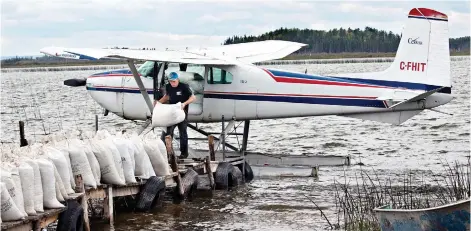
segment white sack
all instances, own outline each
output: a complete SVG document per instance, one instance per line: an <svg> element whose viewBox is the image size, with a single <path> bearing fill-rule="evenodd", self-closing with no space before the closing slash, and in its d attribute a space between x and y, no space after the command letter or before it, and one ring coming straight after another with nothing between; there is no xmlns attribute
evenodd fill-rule
<svg viewBox="0 0 471 231"><path fill-rule="evenodd" d="M151 161L156 176L165 176L169 174L169 168L168 161L164 160L163 156L160 152L158 145L152 142L144 143L144 147Z"/></svg>
<svg viewBox="0 0 471 231"><path fill-rule="evenodd" d="M69 147L70 159L74 176L81 175L85 186L89 186L93 188L97 188L95 178L91 169L86 153L84 152L84 148L80 141L81 140L74 139L70 141Z"/></svg>
<svg viewBox="0 0 471 231"><path fill-rule="evenodd" d="M102 140L95 140L90 142L90 146L99 164L100 168L102 182L106 184L125 185L124 179L121 179L119 175L116 167L115 162L110 149L109 149L103 144Z"/></svg>
<svg viewBox="0 0 471 231"><path fill-rule="evenodd" d="M26 160L27 163L33 168L34 176L34 210L37 212L44 212L43 193L42 183L42 179L38 164L37 164L36 160Z"/></svg>
<svg viewBox="0 0 471 231"><path fill-rule="evenodd" d="M34 209L35 188L34 183L34 171L32 167L28 164L26 163L21 163L19 167L18 168L20 179L23 194L24 204L25 211L28 215L33 216L37 214L35 210Z"/></svg>
<svg viewBox="0 0 471 231"><path fill-rule="evenodd" d="M1 182L6 184L5 185L7 190L16 206L23 216L27 216L26 212L24 210L23 194L19 187L16 186L16 184L22 185L20 181L15 184L11 173L2 169L1 171L0 169L1 175Z"/></svg>
<svg viewBox="0 0 471 231"><path fill-rule="evenodd" d="M181 108L181 104L180 102L176 104L162 104L157 102L154 108L152 118L152 127L168 127L177 124L181 122L185 119L185 113Z"/></svg>
<svg viewBox="0 0 471 231"><path fill-rule="evenodd" d="M158 148L165 162L168 163L168 156L167 149L165 144L161 139L157 139L156 141L158 146Z"/></svg>
<svg viewBox="0 0 471 231"><path fill-rule="evenodd" d="M56 191L59 191L60 193L60 195L57 195L58 200L61 202L65 201L64 199L69 199L69 197L65 189L64 185L57 169L53 164L55 180L56 184ZM61 198L63 199L59 199L60 198Z"/></svg>
<svg viewBox="0 0 471 231"><path fill-rule="evenodd" d="M145 162L144 162L147 155L141 142L139 137L134 137L134 136L130 138L135 150L134 150L135 170L135 176L140 177L146 177L147 171L145 166Z"/></svg>
<svg viewBox="0 0 471 231"><path fill-rule="evenodd" d="M136 176L137 176L143 179L148 179L152 176L155 176L155 173L149 157L144 147L144 144L140 137L135 134L136 135L132 135L130 139L132 140L134 144L137 149L137 152L135 152L136 170Z"/></svg>
<svg viewBox="0 0 471 231"><path fill-rule="evenodd" d="M120 179L124 182L125 182L123 165L120 152L119 151L114 143L111 139L112 138L108 138L103 140L102 139L102 144L108 149L110 150L112 155L111 155L114 161L114 164L118 173Z"/></svg>
<svg viewBox="0 0 471 231"><path fill-rule="evenodd" d="M41 174L43 193L43 199L44 207L49 209L60 208L64 207L64 205L60 203L57 199L56 190L56 181L54 173L54 167L52 163L48 160L42 159L38 159L37 162Z"/></svg>
<svg viewBox="0 0 471 231"><path fill-rule="evenodd" d="M75 193L76 184L75 183L75 177L72 170L72 165L70 159L70 154L68 150L64 149L60 149L61 152L64 156L67 162L68 170L69 168L70 181L69 181L71 186Z"/></svg>
<svg viewBox="0 0 471 231"><path fill-rule="evenodd" d="M51 147L47 147L45 150L47 153L48 158L52 161L59 174L61 180L67 194L71 194L76 192L74 190L72 187L71 182L71 178L73 178L73 175L71 176L72 169L70 163L69 165L70 160L68 156L64 155L63 152L57 149Z"/></svg>
<svg viewBox="0 0 471 231"><path fill-rule="evenodd" d="M124 140L126 145L127 145L128 151L130 155L131 161L131 163L133 174L135 173L136 164L135 163L135 153L136 149L134 144L133 143L133 142L128 139L122 139Z"/></svg>
<svg viewBox="0 0 471 231"><path fill-rule="evenodd" d="M24 219L24 215L22 213L17 207L14 202L7 190L5 183L1 182L0 181L1 199L1 219L3 222L8 221L12 221Z"/></svg>
<svg viewBox="0 0 471 231"><path fill-rule="evenodd" d="M114 138L113 141L120 154L122 162L124 176L126 184L131 183L135 183L137 182L135 178L134 171L132 165L132 160L129 152L129 148L125 140L121 138ZM134 152L131 154L134 155Z"/></svg>
<svg viewBox="0 0 471 231"><path fill-rule="evenodd" d="M101 177L100 166L98 161L91 148L89 143L88 143L83 147L85 148L84 150L86 154L88 160L94 177L97 185L101 185Z"/></svg>

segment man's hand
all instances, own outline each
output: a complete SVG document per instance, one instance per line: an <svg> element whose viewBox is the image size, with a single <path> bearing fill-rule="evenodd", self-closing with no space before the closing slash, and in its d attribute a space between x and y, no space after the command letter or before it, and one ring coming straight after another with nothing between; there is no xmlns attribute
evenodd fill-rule
<svg viewBox="0 0 471 231"><path fill-rule="evenodd" d="M187 105L184 103L181 104L181 109L184 110L184 107Z"/></svg>

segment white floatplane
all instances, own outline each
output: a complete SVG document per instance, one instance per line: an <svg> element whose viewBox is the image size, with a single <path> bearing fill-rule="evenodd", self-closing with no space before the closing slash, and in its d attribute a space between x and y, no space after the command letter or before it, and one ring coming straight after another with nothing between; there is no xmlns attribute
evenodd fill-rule
<svg viewBox="0 0 471 231"><path fill-rule="evenodd" d="M279 118L336 115L399 125L426 109L432 109L452 101L451 88L449 40L447 15L428 8L413 8L408 15L394 62L384 72L340 74L324 76L264 68L253 64L257 62L282 58L302 48L305 44L293 42L272 40L194 49L173 50L169 49L158 50L103 49L48 47L41 49L42 53L51 55L67 53L78 59L91 59L110 58L127 60L130 68L125 70L116 70L94 74L86 78L81 85L85 85L92 98L106 110L126 119L149 121L153 110L153 100L161 97L166 75L172 71L177 71L182 76L186 76L198 99L196 103L189 105L189 123L199 123L229 121L244 121ZM147 61L137 68L134 61Z"/></svg>

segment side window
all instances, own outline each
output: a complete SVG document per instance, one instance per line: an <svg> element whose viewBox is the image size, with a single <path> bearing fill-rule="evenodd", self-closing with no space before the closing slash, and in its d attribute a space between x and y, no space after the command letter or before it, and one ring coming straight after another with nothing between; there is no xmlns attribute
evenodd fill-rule
<svg viewBox="0 0 471 231"><path fill-rule="evenodd" d="M219 68L212 67L209 69L208 78L208 84L231 84L233 80L233 77L231 73Z"/></svg>
<svg viewBox="0 0 471 231"><path fill-rule="evenodd" d="M141 65L137 68L138 73L145 77L149 77L154 78L156 74L153 72L155 72L154 68L155 66L155 62L153 61L147 61Z"/></svg>

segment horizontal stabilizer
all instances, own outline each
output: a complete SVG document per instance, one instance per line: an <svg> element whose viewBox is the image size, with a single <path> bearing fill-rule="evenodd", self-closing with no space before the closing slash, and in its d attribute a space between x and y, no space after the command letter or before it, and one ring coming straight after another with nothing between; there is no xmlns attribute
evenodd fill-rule
<svg viewBox="0 0 471 231"><path fill-rule="evenodd" d="M346 114L340 116L355 118L360 119L374 121L392 124L395 125L399 125L403 123L414 116L418 114L424 110L416 110L412 111L406 111L390 112L372 113L350 114Z"/></svg>
<svg viewBox="0 0 471 231"><path fill-rule="evenodd" d="M378 97L377 99L380 100L384 100L388 106L388 108L394 108L400 105L410 102L412 102L424 99L433 94L443 89L445 87L441 87L430 91L419 93L414 92L410 91L399 91L395 90L391 95L387 96Z"/></svg>

